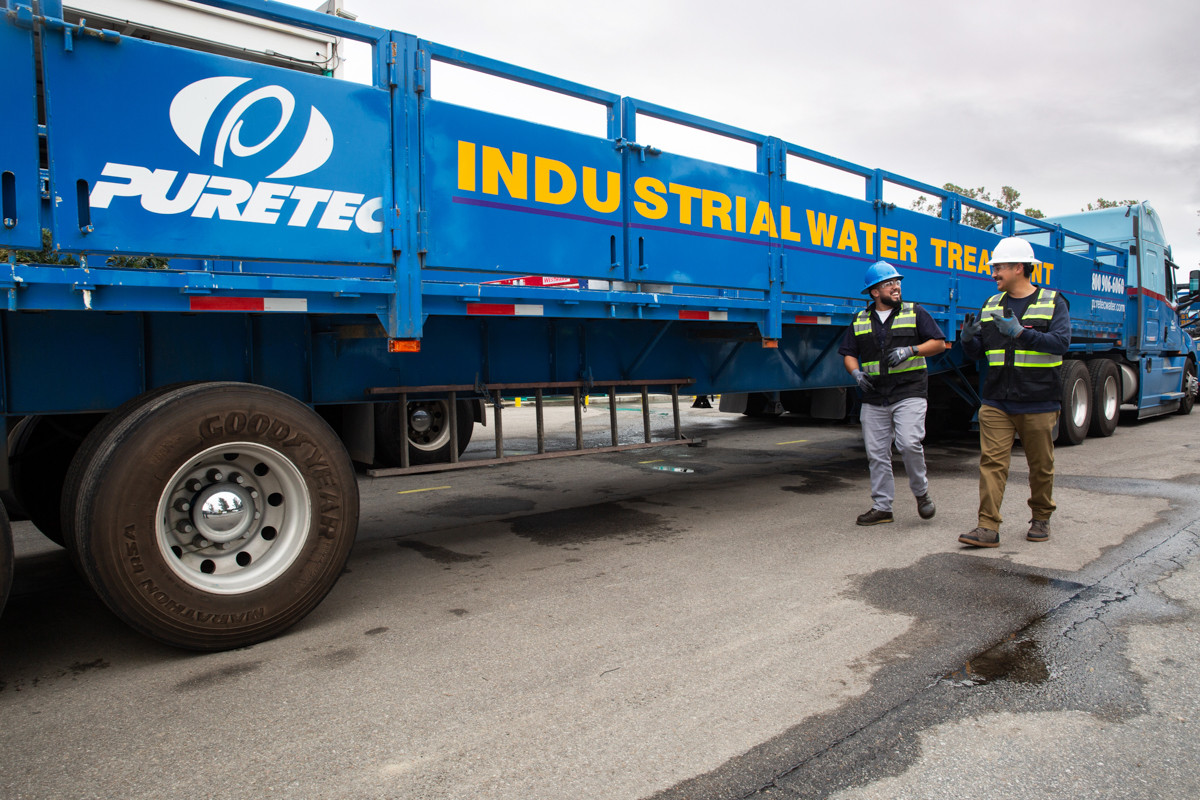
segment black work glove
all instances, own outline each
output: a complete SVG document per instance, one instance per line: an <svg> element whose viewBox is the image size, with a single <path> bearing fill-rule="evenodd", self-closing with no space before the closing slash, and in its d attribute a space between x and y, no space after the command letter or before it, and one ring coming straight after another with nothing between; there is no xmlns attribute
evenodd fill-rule
<svg viewBox="0 0 1200 800"><path fill-rule="evenodd" d="M979 335L981 331L981 323L973 312L964 315L964 320L961 332L961 338L966 340L973 339Z"/></svg>

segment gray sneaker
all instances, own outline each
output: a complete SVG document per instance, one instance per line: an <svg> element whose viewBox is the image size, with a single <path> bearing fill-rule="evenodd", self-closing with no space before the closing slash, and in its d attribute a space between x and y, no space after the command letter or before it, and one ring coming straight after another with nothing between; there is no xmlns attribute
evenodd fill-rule
<svg viewBox="0 0 1200 800"><path fill-rule="evenodd" d="M997 547L999 544L999 535L997 531L983 527L977 527L969 532L960 536L957 540L961 543L977 547Z"/></svg>
<svg viewBox="0 0 1200 800"><path fill-rule="evenodd" d="M916 498L918 513L921 519L930 519L934 517L936 512L936 506L929 496L928 492Z"/></svg>
<svg viewBox="0 0 1200 800"><path fill-rule="evenodd" d="M1034 542L1043 542L1048 541L1050 535L1049 526L1049 520L1035 520L1031 520L1030 527L1027 533L1027 540Z"/></svg>

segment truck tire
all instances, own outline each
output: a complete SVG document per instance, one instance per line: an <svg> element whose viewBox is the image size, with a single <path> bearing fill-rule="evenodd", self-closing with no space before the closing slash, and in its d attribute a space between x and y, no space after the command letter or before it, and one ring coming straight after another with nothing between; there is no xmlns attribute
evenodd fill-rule
<svg viewBox="0 0 1200 800"><path fill-rule="evenodd" d="M90 434L70 468L68 491L77 486L70 531L81 570L103 601L123 620L149 637L182 648L211 651L249 645L275 636L308 614L333 587L350 553L358 520L358 489L350 459L331 428L311 409L287 395L256 385L220 382L185 385L132 404Z"/></svg>
<svg viewBox="0 0 1200 800"><path fill-rule="evenodd" d="M781 415L784 407L770 395L765 393L756 392L748 394L746 408L743 414L752 417L776 417Z"/></svg>
<svg viewBox="0 0 1200 800"><path fill-rule="evenodd" d="M1197 367L1195 362L1189 358L1185 363L1181 388L1185 395L1181 400L1177 413L1181 415L1186 415L1190 414L1195 403L1197 394Z"/></svg>
<svg viewBox="0 0 1200 800"><path fill-rule="evenodd" d="M0 507L0 614L2 614L12 585L15 559L11 526L4 509Z"/></svg>
<svg viewBox="0 0 1200 800"><path fill-rule="evenodd" d="M61 520L63 486L70 464L82 441L104 416L100 414L83 414L26 416L14 427L9 438L10 479L13 495L17 503L41 533L56 544L64 545L65 541Z"/></svg>
<svg viewBox="0 0 1200 800"><path fill-rule="evenodd" d="M410 466L451 462L450 451L449 400L435 398L409 401L405 420L402 424L398 402L378 403L375 408L376 461L380 466L399 467L402 463L402 448L408 444ZM458 455L462 455L470 441L474 427L474 409L471 400L457 400Z"/></svg>
<svg viewBox="0 0 1200 800"><path fill-rule="evenodd" d="M1082 442L1086 436L1092 418L1092 393L1088 370L1084 363L1077 360L1065 360L1062 367L1062 404L1056 440L1059 445L1076 445Z"/></svg>
<svg viewBox="0 0 1200 800"><path fill-rule="evenodd" d="M1086 363L1092 390L1092 412L1089 435L1095 437L1107 437L1112 435L1118 425L1122 395L1120 374L1115 364L1110 359L1096 359Z"/></svg>

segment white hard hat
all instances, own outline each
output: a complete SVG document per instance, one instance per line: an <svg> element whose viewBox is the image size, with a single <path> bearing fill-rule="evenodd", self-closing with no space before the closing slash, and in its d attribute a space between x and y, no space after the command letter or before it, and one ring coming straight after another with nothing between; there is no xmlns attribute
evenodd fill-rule
<svg viewBox="0 0 1200 800"><path fill-rule="evenodd" d="M1041 262L1034 254L1032 246L1022 238L1013 236L1002 239L992 252L988 264L1017 263L1025 263L1036 264Z"/></svg>

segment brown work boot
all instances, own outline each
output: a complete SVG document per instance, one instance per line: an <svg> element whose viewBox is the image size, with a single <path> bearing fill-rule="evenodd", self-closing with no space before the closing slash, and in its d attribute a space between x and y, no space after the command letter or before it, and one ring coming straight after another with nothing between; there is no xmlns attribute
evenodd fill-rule
<svg viewBox="0 0 1200 800"><path fill-rule="evenodd" d="M857 517L857 525L863 526L867 526L893 522L893 516L892 512L872 508L868 511L862 514Z"/></svg>
<svg viewBox="0 0 1200 800"><path fill-rule="evenodd" d="M983 527L977 527L969 532L960 536L957 540L961 543L977 547L997 547L999 544L999 535L997 531Z"/></svg>
<svg viewBox="0 0 1200 800"><path fill-rule="evenodd" d="M1031 520L1030 527L1027 533L1027 540L1034 542L1043 542L1048 541L1050 535L1049 526L1049 520L1039 520L1035 519Z"/></svg>
<svg viewBox="0 0 1200 800"><path fill-rule="evenodd" d="M918 513L920 518L928 520L934 517L936 512L936 506L929 496L928 492L916 498Z"/></svg>

